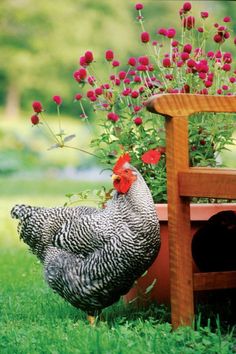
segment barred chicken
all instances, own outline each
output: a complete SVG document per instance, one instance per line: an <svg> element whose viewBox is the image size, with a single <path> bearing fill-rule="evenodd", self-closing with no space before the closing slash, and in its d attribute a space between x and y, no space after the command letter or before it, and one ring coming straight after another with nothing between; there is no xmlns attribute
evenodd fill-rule
<svg viewBox="0 0 236 354"><path fill-rule="evenodd" d="M151 194L142 176L130 163L130 156L126 153L118 159L113 169L113 182L115 193L104 209L88 207L63 207L49 208L20 205L14 206L11 212L11 216L19 220L18 230L20 237L29 247L32 252L39 258L43 265L46 282L57 293L74 306L83 310L87 313L91 323L95 316L104 308L118 301L120 297L128 292L137 278L142 275L155 259L159 251L160 245L160 236L159 223Z"/></svg>

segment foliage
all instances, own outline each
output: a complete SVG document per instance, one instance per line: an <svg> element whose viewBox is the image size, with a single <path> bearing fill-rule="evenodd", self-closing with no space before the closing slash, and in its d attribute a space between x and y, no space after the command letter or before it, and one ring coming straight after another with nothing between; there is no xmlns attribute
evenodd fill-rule
<svg viewBox="0 0 236 354"><path fill-rule="evenodd" d="M94 155L99 158L100 162L110 167L114 165L114 161L122 152L130 152L132 163L143 175L153 195L155 202L166 202L166 193L165 132L162 117L154 117L146 111L145 102L151 95L165 93L178 94L185 93L231 95L235 94L235 88L236 78L233 69L233 57L231 53L223 50L225 44L230 40L230 28L231 20L228 16L223 18L220 24L209 23L208 12L201 12L200 19L200 26L197 28L195 16L191 11L191 3L186 2L180 10L180 31L173 28L161 28L157 30L158 40L151 41L151 35L144 29L143 4L136 4L137 20L141 28L140 40L144 51L137 57L132 56L127 59L127 65L122 65L111 49L105 51L105 61L109 69L109 76L104 83L96 74L96 64L93 52L88 49L80 59L80 68L74 72L74 78L79 84L80 92L75 95L75 102L81 107L81 118L88 122L88 116L86 112L86 106L89 102L93 107L94 112L99 112L100 134L91 141L91 147L95 150ZM190 161L193 166L213 166L220 165L219 155L229 144L233 144L232 134L235 126L234 119L229 115L213 115L208 112L194 117L190 120L189 131L189 145ZM33 108L35 113L30 119L35 126L39 123L48 124L43 117L44 108L40 102L34 101ZM51 148L64 147L71 147L66 143L75 136L65 136L61 127L58 133L50 132L56 143ZM58 112L62 102L60 97L53 101L57 104Z"/></svg>

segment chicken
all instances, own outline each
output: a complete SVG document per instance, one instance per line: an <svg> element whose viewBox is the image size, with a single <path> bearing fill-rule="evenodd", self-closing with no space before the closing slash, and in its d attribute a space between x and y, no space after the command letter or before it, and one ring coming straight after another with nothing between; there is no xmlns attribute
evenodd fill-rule
<svg viewBox="0 0 236 354"><path fill-rule="evenodd" d="M120 297L128 292L135 280L145 272L157 256L160 246L160 232L159 223L154 204L151 194L142 176L130 163L130 157L127 153L118 159L113 169L113 184L116 191L106 207L102 209L87 207L64 207L48 208L17 205L12 209L11 214L13 218L19 219L18 231L22 239L39 259L43 263L45 278L49 286L66 300L74 306L83 310L92 318L104 308L118 301Z"/></svg>

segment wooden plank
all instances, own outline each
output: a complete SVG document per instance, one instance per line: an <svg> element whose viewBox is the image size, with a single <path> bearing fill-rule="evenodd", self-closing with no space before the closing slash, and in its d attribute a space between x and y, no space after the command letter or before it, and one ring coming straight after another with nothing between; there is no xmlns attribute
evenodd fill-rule
<svg viewBox="0 0 236 354"><path fill-rule="evenodd" d="M195 291L210 290L217 289L232 288L236 288L236 271L229 271L227 272L222 272L200 273L194 273L193 278L193 283L194 289Z"/></svg>
<svg viewBox="0 0 236 354"><path fill-rule="evenodd" d="M191 94L163 94L152 96L145 104L148 110L154 113L156 113L177 118L180 116L188 116L194 113L201 112L220 112L231 113L236 112L236 96L203 95Z"/></svg>
<svg viewBox="0 0 236 354"><path fill-rule="evenodd" d="M170 265L170 277L171 307L172 325L175 328L182 324L191 325L194 314L193 299L192 276L192 259L191 248L190 225L190 213L189 200L180 198L178 188L178 171L187 168L189 163L188 150L188 130L187 117L178 117L178 119L166 119L166 138L167 142L166 146L167 166L168 215L168 233L169 243Z"/></svg>
<svg viewBox="0 0 236 354"><path fill-rule="evenodd" d="M229 199L236 199L236 169L205 168L194 167L182 172L179 172L179 192L181 196L202 197L224 198Z"/></svg>

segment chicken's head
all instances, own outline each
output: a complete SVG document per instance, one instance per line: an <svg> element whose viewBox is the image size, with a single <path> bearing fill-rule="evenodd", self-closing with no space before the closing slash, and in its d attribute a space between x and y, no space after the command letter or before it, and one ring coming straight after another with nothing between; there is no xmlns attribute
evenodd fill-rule
<svg viewBox="0 0 236 354"><path fill-rule="evenodd" d="M130 157L128 153L126 153L120 157L116 163L113 169L113 176L112 176L114 188L120 193L124 194L127 193L130 188L137 178L137 174L130 164Z"/></svg>

